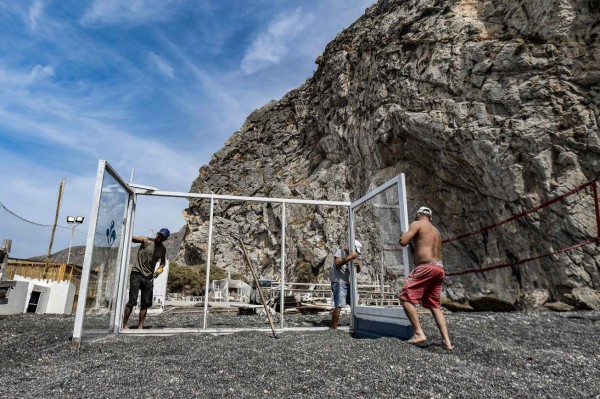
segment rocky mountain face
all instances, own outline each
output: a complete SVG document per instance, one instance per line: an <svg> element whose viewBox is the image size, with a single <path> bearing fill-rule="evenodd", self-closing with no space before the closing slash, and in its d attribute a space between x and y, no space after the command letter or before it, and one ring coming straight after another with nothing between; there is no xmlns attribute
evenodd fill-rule
<svg viewBox="0 0 600 399"><path fill-rule="evenodd" d="M382 0L365 11L365 15L336 37L316 60L318 69L304 85L251 114L243 125L213 157L209 165L202 166L190 192L236 195L352 201L399 173L405 173L410 214L423 203L431 207L443 238L450 238L488 226L539 205L597 177L600 167L600 1L596 0ZM445 294L456 302L470 301L475 308L490 308L499 302L505 309L538 307L543 304L559 302L580 308L600 308L600 257L595 243L581 248L494 271L446 278ZM597 233L593 198L579 196L504 228L492 229L479 239L446 244L443 250L448 271L485 267L558 251ZM279 266L281 204L216 202L213 237L214 261L220 267L243 268L236 237L241 236L249 247L252 258L262 274L278 278ZM346 212L334 207L287 206L287 279L325 281L333 260L332 253L343 239L347 223ZM190 265L206 262L209 208L207 200L192 200L185 214L188 228L179 257ZM361 282L375 281L376 271L367 267L361 275Z"/></svg>

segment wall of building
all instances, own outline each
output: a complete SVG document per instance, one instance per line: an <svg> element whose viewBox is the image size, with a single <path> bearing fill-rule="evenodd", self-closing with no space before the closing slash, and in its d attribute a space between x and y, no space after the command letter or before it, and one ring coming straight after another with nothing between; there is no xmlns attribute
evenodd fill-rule
<svg viewBox="0 0 600 399"><path fill-rule="evenodd" d="M37 313L64 314L71 314L75 293L75 287L73 283L66 281L59 282L29 278L17 275L15 275L14 281L28 282L27 302L29 299L33 290L42 292Z"/></svg>
<svg viewBox="0 0 600 399"><path fill-rule="evenodd" d="M14 287L9 290L8 295L8 303L0 305L0 314L15 314L24 313L26 309L27 304L29 297L29 283L21 281L14 281L15 284ZM10 283L6 281L2 283Z"/></svg>
<svg viewBox="0 0 600 399"><path fill-rule="evenodd" d="M154 279L153 294L153 307L156 309L163 309L166 298L166 293L168 276L169 272L169 260L167 260L163 271L158 277Z"/></svg>

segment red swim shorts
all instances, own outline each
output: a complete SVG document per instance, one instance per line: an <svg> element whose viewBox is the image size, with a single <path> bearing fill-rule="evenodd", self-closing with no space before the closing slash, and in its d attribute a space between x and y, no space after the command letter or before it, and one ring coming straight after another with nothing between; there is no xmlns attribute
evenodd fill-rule
<svg viewBox="0 0 600 399"><path fill-rule="evenodd" d="M420 302L423 307L430 308L440 308L440 303L442 283L445 276L445 272L443 266L436 264L420 264L410 273L404 284L403 289L398 297L402 300L409 302L415 305Z"/></svg>

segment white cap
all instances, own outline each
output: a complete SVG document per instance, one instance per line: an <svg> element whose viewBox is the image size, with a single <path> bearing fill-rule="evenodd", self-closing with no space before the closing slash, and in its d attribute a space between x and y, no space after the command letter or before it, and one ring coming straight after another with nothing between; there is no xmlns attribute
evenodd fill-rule
<svg viewBox="0 0 600 399"><path fill-rule="evenodd" d="M426 215L430 217L432 217L432 212L430 208L423 206L417 210L417 215L422 214Z"/></svg>
<svg viewBox="0 0 600 399"><path fill-rule="evenodd" d="M360 255L362 252L362 245L360 241L356 240L355 241L355 245L356 253L357 251Z"/></svg>

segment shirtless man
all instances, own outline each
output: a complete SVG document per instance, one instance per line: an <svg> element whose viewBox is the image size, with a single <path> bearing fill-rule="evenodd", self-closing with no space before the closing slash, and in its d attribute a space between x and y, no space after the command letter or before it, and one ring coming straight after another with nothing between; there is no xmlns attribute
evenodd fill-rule
<svg viewBox="0 0 600 399"><path fill-rule="evenodd" d="M417 310L415 305L420 302L423 307L429 308L435 320L443 339L442 344L443 348L447 350L453 349L448 333L445 318L440 308L440 301L442 284L445 274L441 254L441 236L437 228L431 223L432 213L431 209L423 206L417 210L416 220L410 226L408 231L400 237L399 244L405 246L412 242L415 251L414 256L416 266L406 280L402 291L398 296L414 331L413 337L406 342L413 344L425 343L427 339L421 327Z"/></svg>

